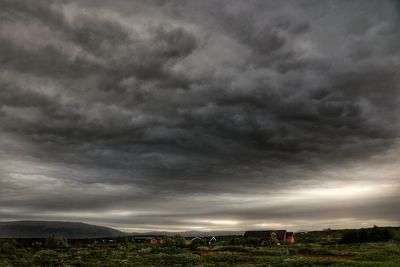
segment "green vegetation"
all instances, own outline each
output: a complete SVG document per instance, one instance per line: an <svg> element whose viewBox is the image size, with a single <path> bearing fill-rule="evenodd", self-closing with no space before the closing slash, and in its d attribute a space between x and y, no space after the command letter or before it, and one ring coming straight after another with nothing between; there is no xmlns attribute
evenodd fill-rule
<svg viewBox="0 0 400 267"><path fill-rule="evenodd" d="M392 239L388 241L352 243L344 244L341 240L352 231L347 230L339 231L323 231L298 234L296 244L271 244L262 246L255 240L246 240L241 237L219 237L217 242L211 245L200 240L192 241L179 236L165 238L162 244L136 243L130 238L121 238L112 240L66 240L61 238L51 237L45 240L4 239L0 241L0 267L16 266L20 267L29 266L128 266L239 266L245 267L256 266L384 266L391 267L400 266L400 243L398 238L399 228L391 228ZM371 229L366 229L367 232L378 231ZM385 227L377 230L385 232Z"/></svg>

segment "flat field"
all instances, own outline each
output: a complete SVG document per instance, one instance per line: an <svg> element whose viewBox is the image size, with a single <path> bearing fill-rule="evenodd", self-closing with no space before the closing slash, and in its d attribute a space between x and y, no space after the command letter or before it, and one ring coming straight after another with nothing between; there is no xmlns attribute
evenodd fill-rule
<svg viewBox="0 0 400 267"><path fill-rule="evenodd" d="M100 240L72 241L57 243L37 243L30 240L0 240L0 267L16 266L20 267L27 266L150 266L368 266L372 267L379 266L400 267L400 243L397 239L386 242L340 244L340 233L334 232L323 232L316 232L308 233L298 237L298 241L294 244L268 245L260 245L248 244L240 237L220 237L218 242L210 246L205 244L192 244L181 237L185 242L167 242L163 244L155 245L131 242L125 238L104 242Z"/></svg>

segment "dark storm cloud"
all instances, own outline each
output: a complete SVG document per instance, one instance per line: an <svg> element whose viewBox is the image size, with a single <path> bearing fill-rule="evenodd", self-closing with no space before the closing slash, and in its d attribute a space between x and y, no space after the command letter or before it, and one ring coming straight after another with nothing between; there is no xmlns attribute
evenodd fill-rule
<svg viewBox="0 0 400 267"><path fill-rule="evenodd" d="M184 198L191 206L202 206L198 216L214 216L195 197L230 194L243 196L271 194L306 185L347 181L371 183L377 178L360 175L356 177L348 173L342 176L326 175L324 170L349 170L363 164L367 167L379 156L394 169L399 133L400 50L397 45L400 35L396 27L399 19L395 1L340 1L332 2L310 1L193 1L186 3L174 1L116 1L112 5L105 1L16 1L0 0L0 133L3 140L0 144L1 206L10 211L0 214L2 218L20 218L19 213L43 212L45 218L51 218L51 212L60 211L80 212L113 210L168 211L173 215L180 205L175 199ZM259 213L255 207L245 210L227 208L230 202L226 201L214 212L246 220L239 212L249 217ZM330 217L314 205L309 205L306 210L297 209L304 214L319 213L318 219ZM178 224L185 216L197 217L187 211L176 218L165 217L164 225ZM261 213L263 217L273 216L281 208L277 205ZM390 174L383 182L398 187L397 177ZM293 211L293 217L304 218ZM134 226L136 219L129 218Z"/></svg>

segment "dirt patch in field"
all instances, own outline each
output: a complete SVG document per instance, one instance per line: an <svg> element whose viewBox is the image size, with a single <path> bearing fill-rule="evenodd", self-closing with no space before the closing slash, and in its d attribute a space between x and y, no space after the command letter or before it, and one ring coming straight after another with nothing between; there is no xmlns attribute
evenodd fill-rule
<svg viewBox="0 0 400 267"><path fill-rule="evenodd" d="M337 255L319 254L312 254L300 253L302 254L297 254L297 256L313 258L329 258L344 259L348 259L350 260L356 257L353 255Z"/></svg>

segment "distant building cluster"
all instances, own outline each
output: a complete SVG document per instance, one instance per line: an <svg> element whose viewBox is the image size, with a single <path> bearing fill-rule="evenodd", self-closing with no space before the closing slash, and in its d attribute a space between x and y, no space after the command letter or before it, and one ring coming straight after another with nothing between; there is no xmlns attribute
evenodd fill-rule
<svg viewBox="0 0 400 267"><path fill-rule="evenodd" d="M243 238L246 239L251 239L249 238L257 239L261 244L265 244L273 242L280 243L295 243L295 236L294 232L290 232L286 230L261 230L257 231L245 231ZM135 242L140 243L159 244L163 244L165 241L165 237L159 236L134 236L132 241ZM187 242L191 243L196 242L201 242L205 244L211 245L217 242L217 238L213 236L196 236L188 238Z"/></svg>

